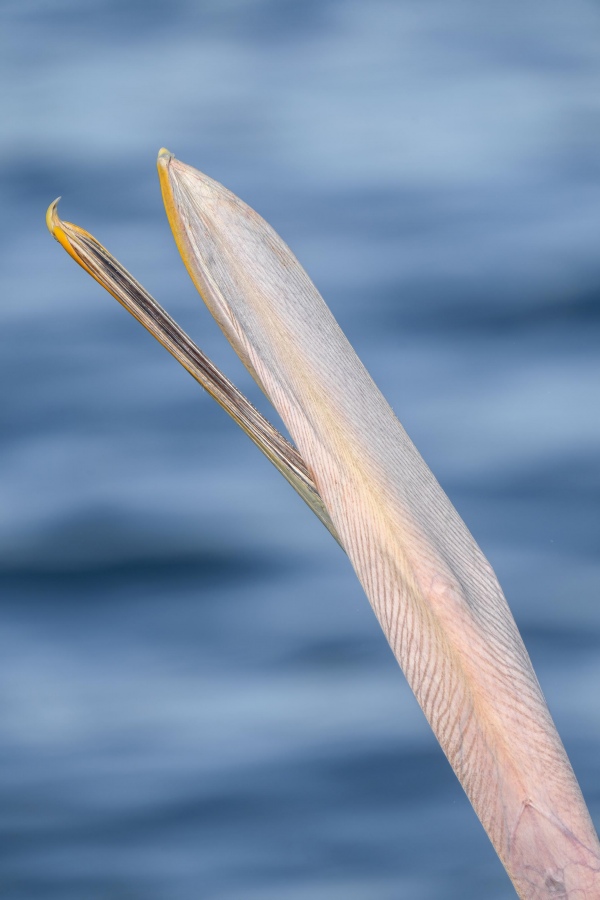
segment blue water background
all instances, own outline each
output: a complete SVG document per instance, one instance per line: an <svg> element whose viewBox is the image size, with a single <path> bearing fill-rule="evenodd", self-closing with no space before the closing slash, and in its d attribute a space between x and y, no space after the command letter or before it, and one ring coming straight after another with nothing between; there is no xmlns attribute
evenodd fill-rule
<svg viewBox="0 0 600 900"><path fill-rule="evenodd" d="M600 814L600 10L592 0L445 0L128 1L2 0L2 43L0 384L0 897L18 900L443 900L514 897L508 880L398 669L346 558L281 478L215 404L46 234L44 208L61 193L61 215L89 229L112 250L264 411L268 408L193 290L173 244L161 204L153 160L161 144L227 185L264 215L292 246L500 576L597 826Z"/></svg>

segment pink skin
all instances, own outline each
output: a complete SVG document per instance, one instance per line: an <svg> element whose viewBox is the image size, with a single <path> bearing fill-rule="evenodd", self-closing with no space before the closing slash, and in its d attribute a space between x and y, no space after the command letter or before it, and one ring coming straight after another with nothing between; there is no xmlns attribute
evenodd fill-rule
<svg viewBox="0 0 600 900"><path fill-rule="evenodd" d="M159 157L159 174L169 221L189 272L225 335L283 418L309 470L394 653L521 898L600 899L600 845L577 782L549 712L525 648L494 573L469 532L345 338L326 305L287 246L259 216L225 188L164 152Z"/></svg>

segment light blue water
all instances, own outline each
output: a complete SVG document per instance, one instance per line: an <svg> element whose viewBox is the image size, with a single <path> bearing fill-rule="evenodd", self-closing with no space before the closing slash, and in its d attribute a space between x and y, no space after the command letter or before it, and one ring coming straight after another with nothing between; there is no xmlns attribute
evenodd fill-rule
<svg viewBox="0 0 600 900"><path fill-rule="evenodd" d="M163 214L153 160L161 144L227 185L264 215L293 247L499 574L597 825L600 813L600 13L592 0L373 2L98 2L7 0L2 4L2 171L0 350L3 392L0 461L0 896L17 900L354 900L508 898L515 894L403 679L345 557L284 482L208 397L48 237L42 220L47 203L62 193L61 214L97 234L255 401L267 408L188 283Z"/></svg>

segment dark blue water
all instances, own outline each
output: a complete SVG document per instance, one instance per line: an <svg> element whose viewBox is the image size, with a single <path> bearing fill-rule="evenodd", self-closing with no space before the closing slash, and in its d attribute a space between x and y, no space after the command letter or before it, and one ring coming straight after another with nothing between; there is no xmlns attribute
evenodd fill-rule
<svg viewBox="0 0 600 900"><path fill-rule="evenodd" d="M223 182L259 210L291 244L498 572L597 825L600 819L600 9L592 0L369 2L291 0L147 1L3 0L2 103L0 562L0 896L12 900L427 900L515 896L391 655L345 557L287 485L207 396L47 235L42 218L49 202L62 193L61 214L91 230L118 256L255 401L266 407L187 281L162 212L153 159L161 144Z"/></svg>

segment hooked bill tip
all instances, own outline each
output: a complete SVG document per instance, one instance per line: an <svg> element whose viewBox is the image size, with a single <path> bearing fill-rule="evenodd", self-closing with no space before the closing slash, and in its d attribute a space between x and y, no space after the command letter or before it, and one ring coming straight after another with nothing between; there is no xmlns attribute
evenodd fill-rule
<svg viewBox="0 0 600 900"><path fill-rule="evenodd" d="M55 229L60 222L57 211L58 202L61 198L59 197L51 203L48 208L46 214L46 224L49 231L54 237Z"/></svg>

